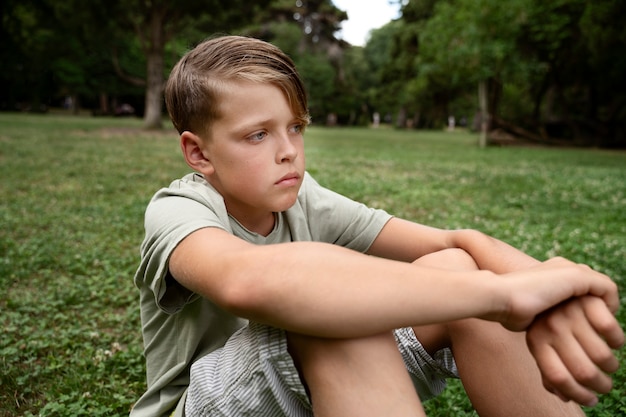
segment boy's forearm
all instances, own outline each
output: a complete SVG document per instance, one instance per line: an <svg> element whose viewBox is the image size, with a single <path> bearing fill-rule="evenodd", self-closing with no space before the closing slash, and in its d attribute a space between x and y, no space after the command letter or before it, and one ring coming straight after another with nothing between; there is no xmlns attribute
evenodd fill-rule
<svg viewBox="0 0 626 417"><path fill-rule="evenodd" d="M179 245L171 259L170 271L182 285L212 300L222 307L240 316L289 330L316 336L337 337L353 337L370 335L402 326L413 326L479 316L497 316L506 305L505 294L499 286L491 285L493 273L485 271L463 273L419 267L408 263L388 260L365 255L333 245L309 242L300 242L263 246L251 245L234 238L222 241L219 248L210 248L212 239L202 239L203 233L215 233L213 230L192 234ZM220 257L213 257L208 254L220 252Z"/></svg>
<svg viewBox="0 0 626 417"><path fill-rule="evenodd" d="M541 262L504 242L474 230L459 230L451 232L451 246L460 248L469 253L474 259L480 269L489 270L501 274L528 268L536 265Z"/></svg>
<svg viewBox="0 0 626 417"><path fill-rule="evenodd" d="M276 247L262 248L282 258L274 260L258 252L257 274L240 278L249 283L243 287L256 289L256 294L246 293L244 301L236 304L244 307L241 315L252 314L250 318L286 329L311 335L331 337L353 337L369 335L400 327L451 321L471 317L496 317L506 308L506 300L494 282L494 275L487 271L458 272L420 267L411 264L371 257L331 245L312 243L292 243L276 254ZM284 263L283 257L289 259L288 265ZM272 278L267 278L268 271Z"/></svg>
<svg viewBox="0 0 626 417"><path fill-rule="evenodd" d="M514 264L499 264L492 267L503 270L502 277L490 270L452 271L445 265L438 269L368 256L332 245L302 242L285 244L285 251L270 246L262 248L281 258L276 260L257 251L258 275L242 279L258 290L252 303L245 305L254 318L286 329L319 336L338 337L364 336L395 328L446 322L472 317L497 321L512 330L524 331L536 315L572 297L590 294L602 297L609 307L615 309L619 303L615 284L610 278L587 267L562 259L555 259L542 263L522 257ZM527 268L520 267L523 262L533 263ZM289 259L288 263L280 262L284 256ZM269 271L273 279L264 279ZM505 246L502 250L503 255L509 250Z"/></svg>
<svg viewBox="0 0 626 417"><path fill-rule="evenodd" d="M563 259L556 259L511 273L500 279L491 270L451 271L442 264L442 269L428 268L409 263L370 256L334 245L314 242L296 242L263 246L253 245L217 229L203 229L192 234L181 242L170 259L170 272L183 286L211 300L223 308L240 316L295 332L324 337L357 337L371 335L403 326L416 326L474 317L498 321L511 330L524 330L538 314L571 297L588 294L601 296L613 310L619 304L615 283L604 275ZM487 256L490 248L485 242L476 244L477 237L469 241L467 251L477 253L478 261L502 270L513 267L480 259ZM499 254L504 256L508 250L505 246Z"/></svg>

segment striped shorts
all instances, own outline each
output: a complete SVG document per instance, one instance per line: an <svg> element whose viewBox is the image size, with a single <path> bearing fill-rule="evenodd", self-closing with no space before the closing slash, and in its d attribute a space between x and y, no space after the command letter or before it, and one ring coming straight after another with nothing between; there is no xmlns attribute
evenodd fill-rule
<svg viewBox="0 0 626 417"><path fill-rule="evenodd" d="M250 323L232 336L223 347L201 358L192 365L190 380L185 406L185 417L209 416L214 417L264 416L313 417L311 404L292 359L287 350L287 339L283 330L254 323ZM438 395L446 386L445 378L459 377L450 349L440 350L433 359L421 346L410 327L394 331L398 346L420 398L424 400Z"/></svg>

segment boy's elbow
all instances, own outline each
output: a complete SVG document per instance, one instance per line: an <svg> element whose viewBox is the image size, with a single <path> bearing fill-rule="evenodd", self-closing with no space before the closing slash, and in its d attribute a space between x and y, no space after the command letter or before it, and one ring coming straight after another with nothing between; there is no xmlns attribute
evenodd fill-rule
<svg viewBox="0 0 626 417"><path fill-rule="evenodd" d="M285 289L276 279L276 257L268 245L264 246L246 243L219 230L207 228L191 235L182 242L173 254L170 263L170 272L183 286L209 300L222 309L243 318L257 319L266 315L280 300Z"/></svg>
<svg viewBox="0 0 626 417"><path fill-rule="evenodd" d="M482 232L474 229L458 229L450 232L450 238L449 246L452 247L464 249L475 244L489 244L493 243L494 239Z"/></svg>
<svg viewBox="0 0 626 417"><path fill-rule="evenodd" d="M228 284L223 287L219 292L216 302L222 308L240 317L252 319L261 315L266 308L268 298L262 284L262 280L254 277L254 273L247 274L243 273L236 273L228 279Z"/></svg>

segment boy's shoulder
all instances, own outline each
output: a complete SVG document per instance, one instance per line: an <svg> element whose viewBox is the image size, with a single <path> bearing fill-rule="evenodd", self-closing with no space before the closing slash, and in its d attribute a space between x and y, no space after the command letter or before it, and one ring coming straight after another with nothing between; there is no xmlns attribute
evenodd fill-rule
<svg viewBox="0 0 626 417"><path fill-rule="evenodd" d="M179 228L187 229L187 225L194 224L210 225L228 229L229 220L224 200L220 193L205 180L201 174L191 173L173 181L166 187L160 189L152 197L146 209L145 216L145 225L147 230L151 230L156 233L164 229Z"/></svg>
<svg viewBox="0 0 626 417"><path fill-rule="evenodd" d="M155 193L151 202L163 199L169 197L183 197L203 202L205 201L224 202L221 194L213 187L206 180L201 174L193 172L173 181L166 187L162 188Z"/></svg>

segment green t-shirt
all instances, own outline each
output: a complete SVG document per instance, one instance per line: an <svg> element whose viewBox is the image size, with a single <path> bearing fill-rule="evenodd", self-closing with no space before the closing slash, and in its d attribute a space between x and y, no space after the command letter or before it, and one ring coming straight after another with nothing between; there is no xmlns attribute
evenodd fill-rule
<svg viewBox="0 0 626 417"><path fill-rule="evenodd" d="M197 359L223 346L228 338L248 322L221 309L210 301L182 287L169 274L168 261L173 249L190 233L205 227L218 227L254 244L270 244L294 241L315 241L331 243L362 252L367 250L390 217L386 212L367 207L322 187L307 172L295 204L285 212L277 213L274 230L265 237L247 230L228 214L222 196L199 174L190 174L157 192L146 209L145 224L146 234L141 249L141 261L134 281L140 292L140 307L146 360L148 389L135 405L131 417L168 415L175 407L188 385L190 365Z"/></svg>

